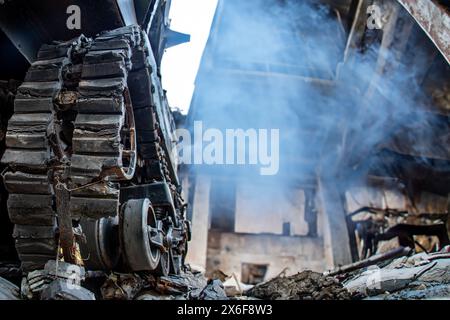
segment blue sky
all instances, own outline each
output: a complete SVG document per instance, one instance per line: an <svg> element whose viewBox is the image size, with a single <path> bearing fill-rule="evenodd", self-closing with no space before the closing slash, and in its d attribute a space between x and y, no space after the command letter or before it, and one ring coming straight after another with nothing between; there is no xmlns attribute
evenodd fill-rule
<svg viewBox="0 0 450 320"><path fill-rule="evenodd" d="M172 0L172 4L170 13L171 25L171 29L192 35L189 43L183 44L167 49L163 57L161 69L163 86L167 91L169 103L172 108L179 108L184 114L188 111L194 87L194 83L204 47L208 38L210 27L217 4L217 0Z"/></svg>

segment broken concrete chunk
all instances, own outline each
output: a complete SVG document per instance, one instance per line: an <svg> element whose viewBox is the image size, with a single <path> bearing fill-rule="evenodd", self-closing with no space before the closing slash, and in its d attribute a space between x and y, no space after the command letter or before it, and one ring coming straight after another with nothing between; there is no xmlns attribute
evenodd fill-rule
<svg viewBox="0 0 450 320"><path fill-rule="evenodd" d="M136 300L182 300L181 296L169 295L165 295L152 290L148 291L145 291L139 294L135 299Z"/></svg>
<svg viewBox="0 0 450 320"><path fill-rule="evenodd" d="M52 282L42 291L41 296L41 300L96 300L94 293L85 288L80 286L61 279L57 279Z"/></svg>
<svg viewBox="0 0 450 320"><path fill-rule="evenodd" d="M199 300L228 300L228 298L225 292L223 285L221 281L217 279L213 280L210 280L206 286L200 292L196 298L194 295L191 295L191 298L195 298Z"/></svg>
<svg viewBox="0 0 450 320"><path fill-rule="evenodd" d="M74 284L80 285L81 281L85 280L85 270L83 267L61 261L50 260L46 263L45 268L49 276L56 277L67 280Z"/></svg>
<svg viewBox="0 0 450 320"><path fill-rule="evenodd" d="M224 289L227 296L230 297L234 297L242 295L244 291L247 291L254 287L254 285L250 285L240 282L237 278L233 276L223 282Z"/></svg>
<svg viewBox="0 0 450 320"><path fill-rule="evenodd" d="M404 257L396 259L389 264L382 268L373 266L364 271L352 276L345 281L345 286L350 292L377 298L378 299L409 299L413 297L423 299L427 297L440 295L447 290L447 287L435 289L433 287L450 284L450 256L444 251L431 254L421 253L408 257ZM384 293L389 292L388 296Z"/></svg>
<svg viewBox="0 0 450 320"><path fill-rule="evenodd" d="M9 281L5 279L0 277L0 300L20 300L20 291L18 287Z"/></svg>

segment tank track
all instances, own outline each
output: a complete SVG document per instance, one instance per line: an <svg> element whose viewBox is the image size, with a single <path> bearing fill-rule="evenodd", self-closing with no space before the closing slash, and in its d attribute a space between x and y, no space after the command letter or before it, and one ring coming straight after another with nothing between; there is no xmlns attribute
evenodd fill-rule
<svg viewBox="0 0 450 320"><path fill-rule="evenodd" d="M58 109L54 98L64 89L63 72L64 68L70 65L70 56L72 48L72 42L43 46L39 52L37 61L33 63L26 75L25 80L19 88L14 104L14 113L9 121L6 136L6 150L1 162L8 165L10 170L3 174L5 186L9 194L7 205L11 222L15 224L13 235L17 252L24 272L42 268L48 260L56 258L57 248L57 224L53 193L52 172L52 167L61 160L61 156L52 144L55 139Z"/></svg>
<svg viewBox="0 0 450 320"><path fill-rule="evenodd" d="M9 219L7 212L7 203L8 195L2 182L0 186L0 209L2 213L0 216L0 258L3 263L0 263L0 276L9 277L13 274L18 274L17 255L14 245L14 241L11 236L13 230L13 226ZM11 80L0 80L0 158L5 153L5 140L8 122L13 113L14 107L14 100L17 93L17 89L20 85L21 81ZM4 166L0 164L0 172L4 171ZM7 271L11 268L11 272Z"/></svg>
<svg viewBox="0 0 450 320"><path fill-rule="evenodd" d="M45 262L58 258L60 247L66 249L64 257L66 261L77 261L75 254L80 238L76 228L80 219L99 219L118 216L120 204L120 189L130 185L163 181L169 185L179 216L183 217L180 191L170 161L160 124L161 119L154 103L166 103L164 95L158 86L153 85L159 82L152 67L150 45L146 34L135 25L104 32L93 39L80 37L71 41L43 46L39 51L37 61L33 63L18 91L14 105L14 113L9 122L6 137L6 150L1 162L8 166L3 175L5 186L9 194L7 206L10 219L15 226L13 235L23 272L44 268ZM163 209L154 208L162 215L166 214ZM185 253L184 248L176 251L178 255Z"/></svg>

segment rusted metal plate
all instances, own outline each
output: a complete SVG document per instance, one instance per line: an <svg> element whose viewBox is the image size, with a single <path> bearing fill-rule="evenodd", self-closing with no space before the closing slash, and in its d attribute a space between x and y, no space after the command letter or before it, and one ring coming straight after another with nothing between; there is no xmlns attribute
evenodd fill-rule
<svg viewBox="0 0 450 320"><path fill-rule="evenodd" d="M412 0L397 0L414 18L440 51L448 63L450 64L450 16L444 7L436 3L436 1Z"/></svg>

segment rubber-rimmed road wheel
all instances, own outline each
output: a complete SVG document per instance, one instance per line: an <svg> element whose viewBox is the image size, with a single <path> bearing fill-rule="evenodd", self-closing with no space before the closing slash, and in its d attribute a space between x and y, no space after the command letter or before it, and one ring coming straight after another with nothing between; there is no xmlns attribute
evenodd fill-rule
<svg viewBox="0 0 450 320"><path fill-rule="evenodd" d="M149 199L135 199L127 201L122 207L121 218L121 223L122 247L125 262L132 271L154 271L159 265L161 255L159 247L151 244L150 239L150 228L157 229L157 223L155 215Z"/></svg>

